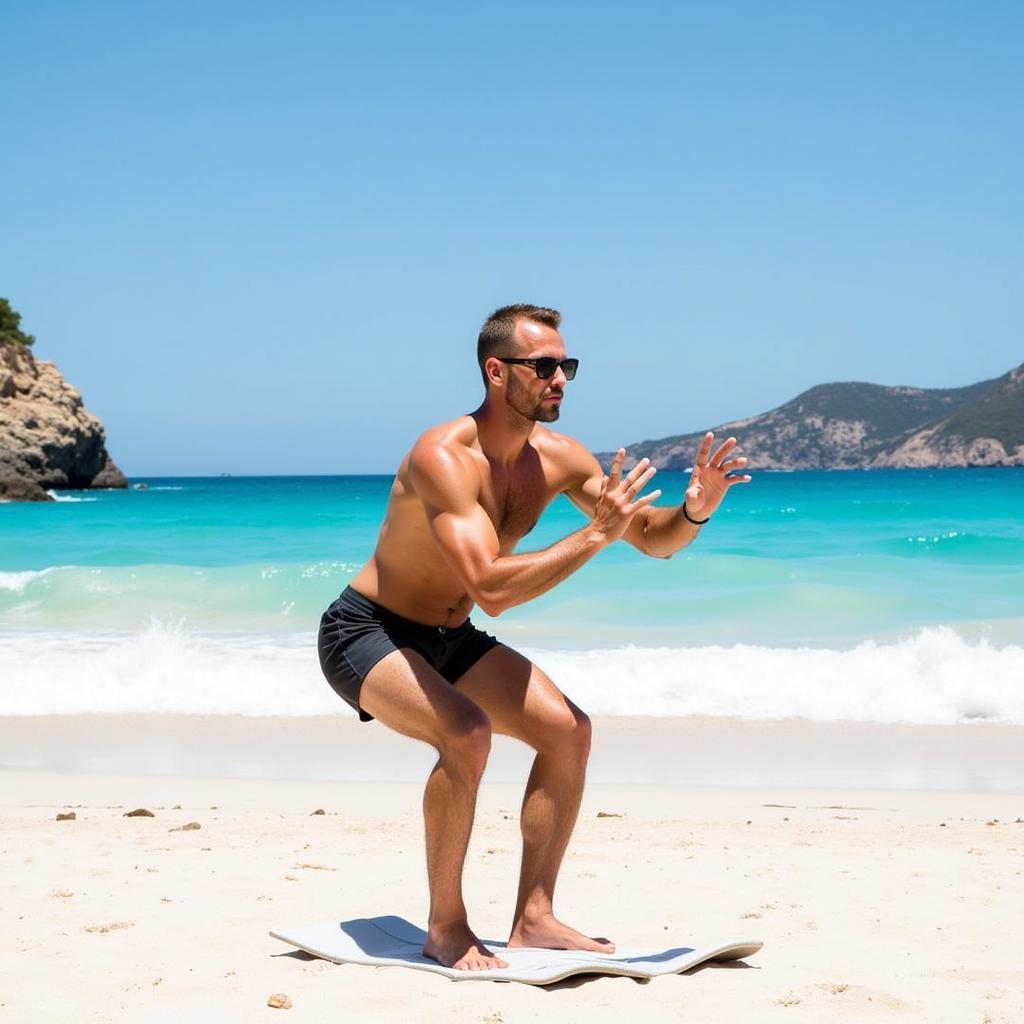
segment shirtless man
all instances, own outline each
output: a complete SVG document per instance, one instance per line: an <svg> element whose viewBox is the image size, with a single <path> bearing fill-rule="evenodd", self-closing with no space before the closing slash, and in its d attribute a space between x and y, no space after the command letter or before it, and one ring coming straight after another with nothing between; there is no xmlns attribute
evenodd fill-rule
<svg viewBox="0 0 1024 1024"><path fill-rule="evenodd" d="M607 477L592 454L577 441L540 425L557 419L567 382L575 378L578 362L566 356L557 310L518 304L497 310L484 324L478 341L478 359L487 392L477 411L426 430L398 468L374 555L323 616L318 644L323 671L334 689L367 721L375 717L394 730L434 746L439 758L427 782L423 801L430 905L425 954L447 966L473 970L506 967L471 931L462 894L462 874L479 782L489 753L492 732L516 737L537 751L520 813L523 848L519 886L508 945L614 952L608 939L588 937L553 916L555 881L580 805L591 738L590 720L535 664L472 625L467 616L475 604L492 617L546 592L620 537L651 557L667 558L692 541L733 484L751 479L736 472L745 464L730 437L711 456L712 434L705 435L681 506L653 508L660 491L640 495L656 471L644 460L623 476L624 450L618 452ZM531 530L546 506L563 493L588 517L585 526L541 551L513 555L515 544Z"/></svg>

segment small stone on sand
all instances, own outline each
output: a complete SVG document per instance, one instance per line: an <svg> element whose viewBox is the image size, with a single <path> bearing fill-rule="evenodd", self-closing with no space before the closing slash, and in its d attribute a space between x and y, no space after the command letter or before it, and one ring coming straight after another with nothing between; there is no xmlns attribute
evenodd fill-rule
<svg viewBox="0 0 1024 1024"><path fill-rule="evenodd" d="M292 1003L289 997L283 993L274 993L268 997L267 1004L269 1007L276 1008L288 1009L292 1007Z"/></svg>
<svg viewBox="0 0 1024 1024"><path fill-rule="evenodd" d="M76 812L72 811L65 813L59 813L55 816L57 821L72 821L77 820Z"/></svg>
<svg viewBox="0 0 1024 1024"><path fill-rule="evenodd" d="M85 926L84 931L91 933L105 934L113 931L134 927L134 922L120 921L117 921L106 924Z"/></svg>
<svg viewBox="0 0 1024 1024"><path fill-rule="evenodd" d="M192 821L182 826L172 828L167 831L171 832L184 831L198 830L202 827L200 823Z"/></svg>
<svg viewBox="0 0 1024 1024"><path fill-rule="evenodd" d="M326 814L325 809L319 808L314 810L311 814L311 816L324 815Z"/></svg>
<svg viewBox="0 0 1024 1024"><path fill-rule="evenodd" d="M619 818L623 817L623 814L610 812L598 811L596 817L599 818Z"/></svg>
<svg viewBox="0 0 1024 1024"><path fill-rule="evenodd" d="M54 898L69 898L75 896L71 890L59 889L53 891L50 895Z"/></svg>
<svg viewBox="0 0 1024 1024"><path fill-rule="evenodd" d="M129 812L125 812L123 816L128 817L155 817L154 812L144 808L138 808Z"/></svg>

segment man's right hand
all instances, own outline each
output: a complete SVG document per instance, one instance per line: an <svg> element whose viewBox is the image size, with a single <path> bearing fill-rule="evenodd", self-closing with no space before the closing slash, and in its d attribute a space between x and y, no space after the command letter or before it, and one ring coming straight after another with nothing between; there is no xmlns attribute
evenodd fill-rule
<svg viewBox="0 0 1024 1024"><path fill-rule="evenodd" d="M596 505L591 525L608 544L622 537L636 512L656 500L662 494L659 489L641 497L637 497L656 472L655 467L649 465L649 460L644 457L623 479L621 472L626 450L620 448L616 454L609 474L603 477L600 495Z"/></svg>

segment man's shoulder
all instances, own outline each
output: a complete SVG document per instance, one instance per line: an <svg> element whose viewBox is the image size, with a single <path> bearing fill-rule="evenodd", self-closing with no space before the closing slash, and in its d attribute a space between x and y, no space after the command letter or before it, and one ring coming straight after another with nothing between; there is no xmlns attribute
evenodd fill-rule
<svg viewBox="0 0 1024 1024"><path fill-rule="evenodd" d="M594 477L601 473L601 468L594 455L578 440L566 434L538 426L531 441L551 471L550 478L558 492L572 492Z"/></svg>
<svg viewBox="0 0 1024 1024"><path fill-rule="evenodd" d="M447 491L453 486L462 491L466 485L473 486L476 474L474 470L474 445L478 446L475 421L469 415L427 428L416 440L404 461L415 491L432 491L439 487Z"/></svg>
<svg viewBox="0 0 1024 1024"><path fill-rule="evenodd" d="M410 457L420 462L439 457L443 459L458 458L480 446L475 419L467 415L428 428L421 433L410 450Z"/></svg>
<svg viewBox="0 0 1024 1024"><path fill-rule="evenodd" d="M542 456L551 458L559 465L568 468L590 469L596 463L593 454L578 440L566 434L538 425L531 439L534 446Z"/></svg>

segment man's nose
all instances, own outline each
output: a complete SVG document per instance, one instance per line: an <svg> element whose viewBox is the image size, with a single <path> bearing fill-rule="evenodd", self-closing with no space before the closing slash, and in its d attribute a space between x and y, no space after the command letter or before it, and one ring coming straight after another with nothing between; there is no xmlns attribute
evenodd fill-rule
<svg viewBox="0 0 1024 1024"><path fill-rule="evenodd" d="M549 377L549 383L553 384L557 382L559 386L563 387L567 381L567 378L561 365L557 365L554 373L550 379Z"/></svg>

